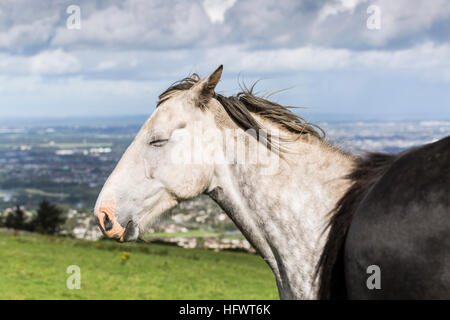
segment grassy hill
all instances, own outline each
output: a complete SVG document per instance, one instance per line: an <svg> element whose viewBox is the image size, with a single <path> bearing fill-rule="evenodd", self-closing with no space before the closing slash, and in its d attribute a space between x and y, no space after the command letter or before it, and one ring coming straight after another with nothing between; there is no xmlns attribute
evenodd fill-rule
<svg viewBox="0 0 450 320"><path fill-rule="evenodd" d="M37 235L16 235L9 233L0 233L0 299L278 299L275 281L270 269L259 256L233 252L215 252L203 250L193 250L153 244L136 243L130 244L121 244L110 241L93 242L66 238ZM70 275L65 272L69 265L78 265L81 270L81 290L68 290L65 282ZM129 253L129 258L125 259L124 251Z"/></svg>

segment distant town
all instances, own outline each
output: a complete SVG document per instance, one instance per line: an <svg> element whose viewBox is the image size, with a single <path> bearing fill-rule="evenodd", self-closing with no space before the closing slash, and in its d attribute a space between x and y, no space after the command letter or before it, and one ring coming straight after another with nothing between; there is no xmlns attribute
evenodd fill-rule
<svg viewBox="0 0 450 320"><path fill-rule="evenodd" d="M92 213L96 198L105 181L145 120L140 119L131 121L88 121L76 123L72 121L53 121L49 123L0 123L0 217L6 218L18 205L24 210L25 216L31 219L39 203L45 199L59 206L64 212L66 220L62 233L73 237L95 240L102 236L95 224ZM141 238L145 241L163 242L190 248L204 248L216 250L239 250L255 252L224 212L211 200L206 196L201 196L195 199L182 203L168 213ZM330 142L346 150L356 153L371 151L398 152L407 148L434 141L450 134L450 121L394 121L388 122L322 121L319 125L324 129Z"/></svg>

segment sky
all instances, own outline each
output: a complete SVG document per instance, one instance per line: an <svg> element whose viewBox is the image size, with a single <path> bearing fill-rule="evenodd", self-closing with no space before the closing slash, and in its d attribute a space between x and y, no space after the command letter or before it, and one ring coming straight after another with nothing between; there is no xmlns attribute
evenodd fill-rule
<svg viewBox="0 0 450 320"><path fill-rule="evenodd" d="M285 0L281 1L255 0L56 0L50 1L0 0L0 117L50 117L113 116L149 114L154 110L158 95L172 83L196 71L203 78L223 63L225 71L216 91L225 95L236 94L240 81L249 84L259 80L256 91L261 94L282 90L272 98L282 104L306 107L306 113L362 117L450 119L450 1L446 0Z"/></svg>

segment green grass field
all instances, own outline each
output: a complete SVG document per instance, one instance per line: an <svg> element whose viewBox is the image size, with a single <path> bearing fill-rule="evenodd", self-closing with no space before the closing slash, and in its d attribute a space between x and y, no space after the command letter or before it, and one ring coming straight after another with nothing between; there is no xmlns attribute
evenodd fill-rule
<svg viewBox="0 0 450 320"><path fill-rule="evenodd" d="M0 299L278 299L274 277L269 268L259 256L233 252L216 252L142 243L121 244L110 241L93 242L66 238L37 235L16 235L9 233L0 233ZM70 275L65 272L69 265L78 265L81 270L81 290L68 290L66 284L67 279ZM122 255L124 251L130 253L129 259L124 261Z"/></svg>

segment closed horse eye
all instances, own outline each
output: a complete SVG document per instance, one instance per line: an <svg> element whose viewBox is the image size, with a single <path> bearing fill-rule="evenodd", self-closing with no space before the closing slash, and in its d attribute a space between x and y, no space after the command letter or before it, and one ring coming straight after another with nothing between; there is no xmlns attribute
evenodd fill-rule
<svg viewBox="0 0 450 320"><path fill-rule="evenodd" d="M164 145L168 142L168 139L154 139L156 140L153 140L148 144L155 147L160 147Z"/></svg>

